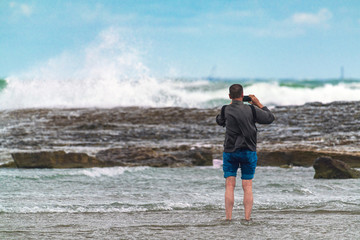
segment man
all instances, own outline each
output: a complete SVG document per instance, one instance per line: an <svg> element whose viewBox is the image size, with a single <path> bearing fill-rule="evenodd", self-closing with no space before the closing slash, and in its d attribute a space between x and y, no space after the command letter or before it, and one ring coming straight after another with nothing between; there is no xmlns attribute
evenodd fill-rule
<svg viewBox="0 0 360 240"><path fill-rule="evenodd" d="M257 140L257 129L254 123L269 124L273 122L275 118L268 108L262 105L258 99L253 95L248 95L251 99L250 104L243 104L243 87L239 84L232 84L229 89L229 96L232 101L231 104L223 107L221 113L215 118L218 124L226 127L223 157L223 164L224 178L226 179L225 198L225 205L226 219L231 221L234 202L234 192L236 181L237 171L240 166L241 170L242 187L244 192L243 202L245 211L245 220L250 220L253 203L252 182L254 175L257 162L256 146Z"/></svg>

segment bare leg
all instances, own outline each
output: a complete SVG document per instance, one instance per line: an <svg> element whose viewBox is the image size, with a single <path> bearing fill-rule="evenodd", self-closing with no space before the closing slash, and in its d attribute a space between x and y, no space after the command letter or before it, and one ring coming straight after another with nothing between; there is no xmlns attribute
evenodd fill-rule
<svg viewBox="0 0 360 240"><path fill-rule="evenodd" d="M232 213L234 202L234 192L236 181L236 177L232 176L226 178L225 201L225 206L226 218L227 220L231 220L232 218Z"/></svg>
<svg viewBox="0 0 360 240"><path fill-rule="evenodd" d="M242 180L242 185L244 193L244 197L243 201L245 212L245 220L250 220L251 216L251 213L253 205L253 201L252 184L252 180Z"/></svg>

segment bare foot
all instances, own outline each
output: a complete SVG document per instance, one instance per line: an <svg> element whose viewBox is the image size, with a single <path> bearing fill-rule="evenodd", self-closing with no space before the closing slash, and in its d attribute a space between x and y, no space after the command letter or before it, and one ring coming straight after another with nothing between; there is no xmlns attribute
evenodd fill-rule
<svg viewBox="0 0 360 240"><path fill-rule="evenodd" d="M248 226L252 224L253 223L252 219L246 220L248 219L242 219L241 222L242 225L244 225Z"/></svg>

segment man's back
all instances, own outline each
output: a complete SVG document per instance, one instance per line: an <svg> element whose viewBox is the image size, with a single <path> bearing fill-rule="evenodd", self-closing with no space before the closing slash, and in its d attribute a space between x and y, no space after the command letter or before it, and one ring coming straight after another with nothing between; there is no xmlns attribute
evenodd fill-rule
<svg viewBox="0 0 360 240"><path fill-rule="evenodd" d="M234 101L225 108L225 112L224 116L226 120L226 132L224 144L224 152L233 152L239 149L247 149L252 151L256 151L257 131L255 124L255 122L262 124L268 124L274 121L275 117L265 106L261 109L255 106L254 105L255 113L254 113L249 105L245 104L241 101Z"/></svg>

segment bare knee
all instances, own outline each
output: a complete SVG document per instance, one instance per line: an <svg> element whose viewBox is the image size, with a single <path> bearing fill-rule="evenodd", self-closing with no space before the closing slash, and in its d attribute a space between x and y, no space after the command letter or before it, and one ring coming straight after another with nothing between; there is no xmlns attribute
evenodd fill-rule
<svg viewBox="0 0 360 240"><path fill-rule="evenodd" d="M236 178L231 176L227 178L226 179L226 184L225 182L226 189L234 189L236 184Z"/></svg>
<svg viewBox="0 0 360 240"><path fill-rule="evenodd" d="M242 180L242 187L245 193L246 192L252 192L252 180Z"/></svg>

